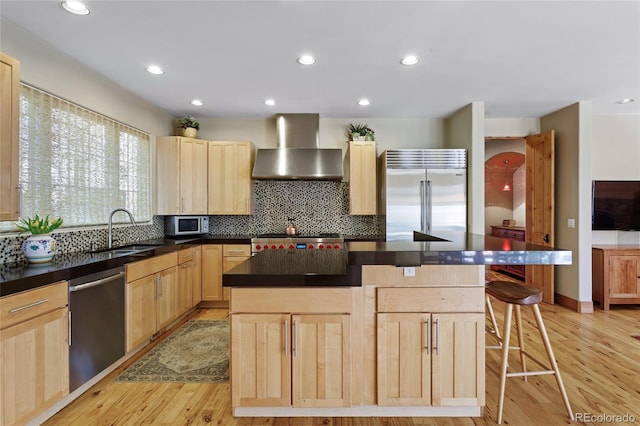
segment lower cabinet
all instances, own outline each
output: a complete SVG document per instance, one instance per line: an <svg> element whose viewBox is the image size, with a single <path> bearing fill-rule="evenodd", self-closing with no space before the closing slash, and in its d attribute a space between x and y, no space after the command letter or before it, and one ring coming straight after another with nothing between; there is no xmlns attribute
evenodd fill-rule
<svg viewBox="0 0 640 426"><path fill-rule="evenodd" d="M222 281L222 274L226 271L251 258L251 246L246 244L204 244L202 247L202 301L229 301L229 288L223 288Z"/></svg>
<svg viewBox="0 0 640 426"><path fill-rule="evenodd" d="M350 378L351 374L350 335L350 315L346 314L233 314L231 326L234 332L231 351L234 359L231 373L232 387L232 407L341 407L350 405Z"/></svg>
<svg viewBox="0 0 640 426"><path fill-rule="evenodd" d="M200 247L192 247L178 251L178 292L176 302L176 308L178 316L187 311L201 301L201 271L199 257Z"/></svg>
<svg viewBox="0 0 640 426"><path fill-rule="evenodd" d="M378 405L463 406L484 405L484 389L479 383L480 370L484 371L484 315L480 313L377 313L377 357Z"/></svg>
<svg viewBox="0 0 640 426"><path fill-rule="evenodd" d="M132 263L126 266L127 281L126 286L126 350L130 351L153 336L159 330L180 316L179 306L180 292L177 263L177 251L146 260Z"/></svg>
<svg viewBox="0 0 640 426"><path fill-rule="evenodd" d="M222 271L223 273L231 269L247 260L251 257L251 245L227 244L223 244L223 256ZM229 301L230 297L230 288L226 287L223 287L222 295L224 301Z"/></svg>
<svg viewBox="0 0 640 426"><path fill-rule="evenodd" d="M611 304L640 304L640 247L631 245L619 246L612 246L592 247L592 273L593 281L592 292L593 300L599 303L602 310L609 310Z"/></svg>
<svg viewBox="0 0 640 426"><path fill-rule="evenodd" d="M67 302L68 298L68 283L64 281L52 285L0 299L0 310L2 314L0 325L0 425L24 424L51 406L69 393L69 352L68 339L69 323Z"/></svg>

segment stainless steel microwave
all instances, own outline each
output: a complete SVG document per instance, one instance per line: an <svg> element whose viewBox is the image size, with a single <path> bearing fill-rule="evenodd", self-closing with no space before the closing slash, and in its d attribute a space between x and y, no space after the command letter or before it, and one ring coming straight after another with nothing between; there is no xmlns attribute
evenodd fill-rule
<svg viewBox="0 0 640 426"><path fill-rule="evenodd" d="M192 235L205 234L209 232L209 216L167 216L165 219L165 235L170 236Z"/></svg>

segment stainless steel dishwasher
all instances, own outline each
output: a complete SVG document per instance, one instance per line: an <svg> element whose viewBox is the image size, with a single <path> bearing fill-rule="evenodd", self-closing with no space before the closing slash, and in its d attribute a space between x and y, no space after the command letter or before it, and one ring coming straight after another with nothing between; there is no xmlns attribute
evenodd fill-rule
<svg viewBox="0 0 640 426"><path fill-rule="evenodd" d="M125 276L124 267L118 267L70 280L69 285L69 303L71 322L69 363L70 385L70 392L75 390L125 355Z"/></svg>

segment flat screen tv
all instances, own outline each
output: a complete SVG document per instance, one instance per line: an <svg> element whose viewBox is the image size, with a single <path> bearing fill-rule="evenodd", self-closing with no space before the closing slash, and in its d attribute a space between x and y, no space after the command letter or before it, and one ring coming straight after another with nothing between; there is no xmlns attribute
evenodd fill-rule
<svg viewBox="0 0 640 426"><path fill-rule="evenodd" d="M640 231L640 181L593 181L592 188L592 230L611 230Z"/></svg>

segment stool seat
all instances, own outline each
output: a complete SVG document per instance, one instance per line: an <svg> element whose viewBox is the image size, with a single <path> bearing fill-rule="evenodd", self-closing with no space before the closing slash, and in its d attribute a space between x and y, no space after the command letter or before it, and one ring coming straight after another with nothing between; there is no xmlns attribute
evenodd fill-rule
<svg viewBox="0 0 640 426"><path fill-rule="evenodd" d="M503 302L518 305L534 305L542 302L542 291L534 287L524 285L519 283L504 281L493 281L486 284L485 289L488 294Z"/></svg>

